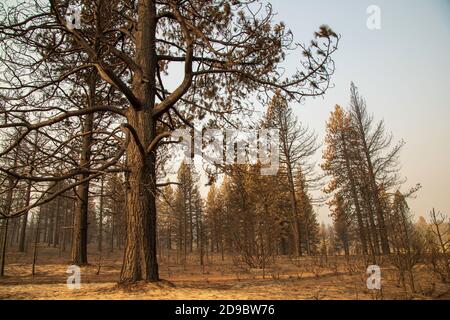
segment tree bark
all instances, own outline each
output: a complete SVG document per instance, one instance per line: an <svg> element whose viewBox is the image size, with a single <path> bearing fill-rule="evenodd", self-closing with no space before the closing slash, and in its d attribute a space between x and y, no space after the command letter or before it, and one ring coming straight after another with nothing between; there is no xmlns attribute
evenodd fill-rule
<svg viewBox="0 0 450 320"><path fill-rule="evenodd" d="M104 176L102 176L101 180L100 199L99 217L99 221L98 240L98 250L101 254L102 250L103 234L103 212L104 192Z"/></svg>
<svg viewBox="0 0 450 320"><path fill-rule="evenodd" d="M79 265L84 265L88 264L87 250L88 230L88 217L89 193L90 181L86 178L90 177L88 173L84 173L80 175L80 180L86 179L86 182L78 186L76 190L77 199L77 203L75 211L72 247L72 263ZM80 156L80 167L87 169L89 168L91 156L92 132L93 128L94 114L90 113L85 116L83 127L83 131L82 148ZM94 106L97 74L94 70L89 79L89 100L86 107L90 108Z"/></svg>
<svg viewBox="0 0 450 320"><path fill-rule="evenodd" d="M373 197L378 223L380 233L382 252L386 255L390 253L390 249L388 239L386 226L384 218L384 214L380 199L379 191L376 183L374 170L372 160L369 149L362 119L362 115L361 110L359 106L355 107L358 129L360 133L364 155L368 170L369 180L369 184Z"/></svg>
<svg viewBox="0 0 450 320"><path fill-rule="evenodd" d="M154 154L146 155L142 155L136 143L130 143L127 152L127 166L130 171L128 176L126 198L126 222L127 230L123 265L121 271L120 282L124 284L136 282L141 280L154 281L159 281L156 251L156 204L155 200L156 190L156 167ZM152 121L148 111L138 111L130 110L129 121L142 141L147 141L155 131L155 123ZM146 128L153 128L150 132Z"/></svg>
<svg viewBox="0 0 450 320"><path fill-rule="evenodd" d="M346 169L348 176L350 184L351 193L353 198L356 211L358 228L362 246L363 254L367 255L368 252L366 236L362 215L358 194L356 189L356 185L355 181L354 176L350 162L350 156L347 147L347 141L345 136L342 132L341 137L341 143L342 141Z"/></svg>
<svg viewBox="0 0 450 320"><path fill-rule="evenodd" d="M55 220L54 224L53 243L53 247L55 248L59 245L60 241L60 233L61 227L60 222L61 212L61 208L62 196L59 196L56 201Z"/></svg>
<svg viewBox="0 0 450 320"><path fill-rule="evenodd" d="M32 276L36 275L35 274L35 269L37 260L38 250L38 246L40 234L40 228L41 216L41 212L37 213L37 218L35 235L34 244L33 258L32 267Z"/></svg>
<svg viewBox="0 0 450 320"><path fill-rule="evenodd" d="M296 252L299 257L303 255L302 245L301 230L301 223L300 219L299 214L297 199L295 192L294 174L290 158L286 139L283 139L283 152L285 153L286 161L287 166L286 167L288 180L290 197L291 207L291 212L293 220L293 228L295 243Z"/></svg>
<svg viewBox="0 0 450 320"><path fill-rule="evenodd" d="M144 106L143 110L128 109L127 116L128 123L134 131L134 136L127 149L127 155L128 177L126 197L126 220L127 232L125 244L124 259L119 283L125 284L142 280L159 281L156 245L156 151L147 152L146 148L156 139L156 122L153 118L152 112L155 105L156 86L155 79L157 61L156 52L156 5L154 0L141 0L138 6L138 19L136 35L136 61L141 68L140 72L135 72L133 80L133 92Z"/></svg>
<svg viewBox="0 0 450 320"><path fill-rule="evenodd" d="M25 252L26 229L27 228L28 216L28 211L22 218L22 222L19 245L19 252ZM35 134L33 147L34 146L33 154L30 162L32 166L31 167L30 173L31 175L33 173L33 169L34 163L36 159L36 153L38 146L38 132L35 133ZM31 197L31 192L32 182L28 180L27 184L27 188L25 198L25 207L28 207L30 203Z"/></svg>
<svg viewBox="0 0 450 320"><path fill-rule="evenodd" d="M9 219L5 219L3 223L4 233L3 231L2 248L1 258L0 271L0 277L4 277L5 264L6 256L6 249L7 243L8 231Z"/></svg>
<svg viewBox="0 0 450 320"><path fill-rule="evenodd" d="M26 232L28 220L28 213L26 213L22 218L21 225L19 243L18 251L22 253L25 252L25 248ZM25 198L25 206L27 207L30 203L31 192L31 188L32 184L31 181L28 181L26 193Z"/></svg>

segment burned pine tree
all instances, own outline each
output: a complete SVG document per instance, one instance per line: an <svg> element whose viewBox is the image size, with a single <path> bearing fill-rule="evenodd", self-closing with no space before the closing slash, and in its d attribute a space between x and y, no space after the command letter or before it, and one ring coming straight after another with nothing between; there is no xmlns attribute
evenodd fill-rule
<svg viewBox="0 0 450 320"><path fill-rule="evenodd" d="M270 6L256 14L252 9L260 5L259 1L241 2L206 1L202 0L186 2L141 0L132 5L125 1L83 1L80 29L68 28L65 17L67 1L50 0L49 4L35 3L10 6L1 23L2 63L8 67L1 77L2 95L8 96L4 112L18 115L35 111L43 113L43 120L24 121L14 117L1 124L0 128L24 127L25 131L18 139L0 152L0 156L8 155L33 131L46 129L73 118L105 113L119 117L120 121L103 135L103 140L117 140L116 148L101 161L87 166L85 159L62 170L37 171L30 175L15 175L19 179L39 182L70 181L61 192L81 186L107 172L122 170L127 172L125 205L127 232L123 265L120 278L120 283L129 283L141 280L155 281L159 280L156 253L156 231L157 155L160 142L168 138L176 127L190 125L192 120L205 114L224 114L237 112L246 98L258 93L278 89L297 101L309 96L323 95L329 86L334 67L331 57L337 48L338 37L329 27L321 26L310 46L296 46L284 25L273 23L274 15ZM95 104L85 108L72 107L63 92L70 83L69 79L84 72L99 75L98 81L120 95L122 102ZM301 49L305 58L300 64L303 68L289 78L280 78L278 69L287 51ZM169 92L164 75L171 65L180 65L184 76L178 87ZM38 199L25 208L9 213L2 211L2 219L21 216L30 209L57 198L55 194L44 199ZM53 62L64 56L74 58L70 68L55 68ZM126 168L119 168L118 163L126 154ZM30 70L32 77L20 75L19 70ZM80 220L77 225L84 232L84 220ZM59 145L69 145L67 141L58 141ZM11 170L6 170L6 174L16 174ZM79 246L84 247L82 237Z"/></svg>

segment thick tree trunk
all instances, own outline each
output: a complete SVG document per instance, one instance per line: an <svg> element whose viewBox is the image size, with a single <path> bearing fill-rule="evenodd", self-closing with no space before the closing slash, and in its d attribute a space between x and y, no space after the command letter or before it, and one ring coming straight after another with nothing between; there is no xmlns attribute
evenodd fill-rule
<svg viewBox="0 0 450 320"><path fill-rule="evenodd" d="M127 231L124 258L120 279L120 283L133 283L141 280L154 281L159 281L156 248L156 204L155 200L156 190L156 158L154 153L146 154L142 153L135 141L129 144L127 152L127 166L130 171L127 178L126 207L126 221ZM130 125L136 130L141 142L148 142L155 137L155 123L152 121L148 110L137 112L131 110L128 119Z"/></svg>
<svg viewBox="0 0 450 320"><path fill-rule="evenodd" d="M124 254L124 259L119 282L126 284L142 280L159 281L156 244L156 152L147 152L147 148L156 137L156 122L152 117L152 113L155 103L156 87L155 78L157 61L156 52L156 5L154 0L141 0L138 4L138 19L136 35L136 55L135 60L141 68L139 72L135 72L133 80L133 92L145 107L142 111L129 108L127 115L128 124L132 129L133 138L127 149L127 164L128 170L126 200L126 222L127 230Z"/></svg>
<svg viewBox="0 0 450 320"><path fill-rule="evenodd" d="M152 180L152 170L154 170L154 165L147 164L133 168L128 180L129 188L127 191L126 208L126 217L127 233L123 265L120 280L123 283L129 283L141 280L158 281L158 267L156 255L156 211L155 198L150 186L146 185Z"/></svg>

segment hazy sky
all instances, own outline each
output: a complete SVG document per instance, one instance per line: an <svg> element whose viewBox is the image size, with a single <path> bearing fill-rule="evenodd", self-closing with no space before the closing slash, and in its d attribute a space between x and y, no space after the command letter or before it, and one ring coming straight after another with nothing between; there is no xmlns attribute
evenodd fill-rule
<svg viewBox="0 0 450 320"><path fill-rule="evenodd" d="M449 214L450 204L450 150L449 146L450 128L450 0L397 0L393 1L337 0L306 1L298 0L271 0L278 20L285 22L294 34L296 42L309 42L313 33L322 24L327 24L342 36L338 52L334 56L337 69L333 80L335 87L327 92L324 98L310 99L301 105L292 106L300 120L315 130L323 142L326 121L334 105L348 106L350 81L354 81L366 99L369 111L378 119L385 119L386 129L391 130L397 140L405 140L406 144L401 154L402 175L408 179L405 185L405 190L419 182L423 186L416 199L409 201L413 214L426 216L432 207ZM381 8L381 30L369 30L366 25L368 15L366 11L371 4ZM294 71L299 62L291 56L285 67ZM319 209L320 220L329 221L327 207ZM173 84L179 83L181 74L171 73ZM322 151L316 156L319 162Z"/></svg>
<svg viewBox="0 0 450 320"><path fill-rule="evenodd" d="M298 42L307 42L311 37L312 31L317 29L320 24L326 23L342 36L339 49L335 57L337 69L334 79L335 87L329 91L323 99L307 100L304 104L295 106L296 113L302 121L316 130L322 140L324 136L325 123L335 104L348 106L350 81L354 81L367 101L368 110L378 119L384 119L388 130L392 131L397 140L404 139L406 144L401 154L402 169L401 174L408 179L404 190L420 182L423 187L415 200L410 201L411 210L416 216L427 215L432 207L447 213L450 208L450 150L449 146L450 128L450 1L442 0L401 0L389 1L337 0L306 1L290 0L273 0L272 5L278 13L278 19L284 22L293 32ZM381 10L381 30L369 30L366 25L368 15L366 11L369 5L378 5ZM320 208L320 220L327 220L328 208ZM288 65L295 69L296 59L289 59Z"/></svg>

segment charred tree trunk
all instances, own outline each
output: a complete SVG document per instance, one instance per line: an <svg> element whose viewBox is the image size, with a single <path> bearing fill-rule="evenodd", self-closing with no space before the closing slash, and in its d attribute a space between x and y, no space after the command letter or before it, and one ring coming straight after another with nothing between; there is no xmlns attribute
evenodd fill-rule
<svg viewBox="0 0 450 320"><path fill-rule="evenodd" d="M64 252L66 251L66 245L67 235L66 237L68 216L69 206L69 202L68 198L65 198L64 205L64 209L63 224L61 238L62 236L61 243L61 251Z"/></svg>
<svg viewBox="0 0 450 320"><path fill-rule="evenodd" d="M136 96L144 106L143 110L129 109L127 115L128 124L133 128L133 138L127 149L128 178L126 196L126 221L127 231L125 244L124 259L120 277L120 283L132 283L140 280L153 281L159 281L156 245L156 151L146 150L156 138L156 122L153 118L153 109L155 104L156 86L155 78L157 62L156 51L156 25L157 21L155 1L150 0L139 1L138 13L139 19L137 24L136 39L136 60L141 67L141 71L135 74L133 80L133 90Z"/></svg>
<svg viewBox="0 0 450 320"><path fill-rule="evenodd" d="M4 231L2 245L1 259L0 270L0 277L3 277L5 268L6 260L6 252L8 235L9 219L5 219L4 222ZM12 176L8 176L8 190L5 201L6 215L10 214L13 202L13 199L15 182ZM19 151L17 148L14 157L14 167L17 167L18 157Z"/></svg>
<svg viewBox="0 0 450 320"><path fill-rule="evenodd" d="M291 207L291 212L293 220L293 224L294 228L293 228L295 243L296 252L298 256L303 256L302 244L301 223L299 215L298 208L297 198L295 192L295 187L293 173L289 157L287 154L287 171L289 188Z"/></svg>
<svg viewBox="0 0 450 320"><path fill-rule="evenodd" d="M9 219L5 219L3 224L4 232L3 230L2 249L1 257L0 272L0 277L4 277L5 264L6 254L6 250L8 233Z"/></svg>
<svg viewBox="0 0 450 320"><path fill-rule="evenodd" d="M72 248L72 263L79 265L84 265L88 263L87 252L87 242L88 220L88 207L89 185L89 181L78 186L76 191L77 197L77 203L75 208L74 217ZM86 134L83 139L83 148L81 156L81 166L85 166L89 164L91 138L90 134ZM87 115L85 122L85 132L90 132L92 129L92 116ZM84 174L79 178L84 179L88 178L88 174Z"/></svg>
<svg viewBox="0 0 450 320"><path fill-rule="evenodd" d="M55 204L54 206L55 201L54 200L49 203L49 220L48 224L47 241L47 246L50 247L53 243L54 222L55 210Z"/></svg>
<svg viewBox="0 0 450 320"><path fill-rule="evenodd" d="M0 277L4 276L5 263L6 257L6 252L8 236L9 219L5 219L3 225L4 229L3 233L2 250L1 256L0 273ZM11 210L13 195L13 188L14 182L10 176L9 181L9 189L6 198L6 204L7 214L9 214Z"/></svg>
<svg viewBox="0 0 450 320"><path fill-rule="evenodd" d="M19 252L25 252L25 247L26 233L28 218L28 211L22 218L22 224L20 233L19 248ZM34 151L30 162L31 166L30 173L31 175L33 173L33 169L34 163L36 159L36 151L38 144L38 132L35 133L34 142ZM32 183L33 182L29 181L27 183L27 187L25 197L25 207L28 207L30 203L31 197L31 191Z"/></svg>
<svg viewBox="0 0 450 320"><path fill-rule="evenodd" d="M32 276L36 275L35 274L35 269L37 260L38 250L38 246L40 235L40 227L41 217L41 213L40 211L37 215L36 229L35 233L34 246L33 256L32 269Z"/></svg>
<svg viewBox="0 0 450 320"><path fill-rule="evenodd" d="M101 254L102 251L103 243L103 212L104 192L104 177L103 175L101 179L100 198L99 218L98 243L98 250Z"/></svg>
<svg viewBox="0 0 450 320"><path fill-rule="evenodd" d="M25 253L25 248L26 232L28 220L28 213L26 213L22 218L21 225L19 243L18 251L23 253L24 251ZM25 198L25 207L28 207L30 203L31 191L31 185L32 187L31 181L28 181L26 193Z"/></svg>
<svg viewBox="0 0 450 320"><path fill-rule="evenodd" d="M124 258L120 279L120 283L131 283L142 280L153 281L159 280L157 259L156 252L156 204L155 200L156 190L156 166L155 162L156 158L154 154L147 155L143 155L136 143L130 143L127 152L127 166L130 171L127 179L126 202L126 221L127 231ZM132 111L128 119L131 124L142 141L148 141L155 133L155 124L151 119L148 111L144 111L138 112ZM146 128L153 128L149 133Z"/></svg>
<svg viewBox="0 0 450 320"><path fill-rule="evenodd" d="M53 247L55 247L55 248L59 245L60 241L60 233L61 227L60 222L61 212L61 208L62 196L59 196L56 201L55 220L54 226L53 243Z"/></svg>
<svg viewBox="0 0 450 320"><path fill-rule="evenodd" d="M72 263L79 265L84 265L88 264L87 250L88 230L88 215L89 193L90 182L87 179L89 177L89 173L84 173L79 176L81 180L86 179L85 183L78 186L76 190L77 202L76 208L74 214L74 224L72 246ZM92 133L93 128L94 114L90 113L85 116L83 127L83 133L82 148L80 156L80 167L87 169L89 168L91 155ZM89 100L86 108L93 108L95 101L95 93L97 77L97 72L94 70L89 79Z"/></svg>
<svg viewBox="0 0 450 320"><path fill-rule="evenodd" d="M378 223L380 234L381 245L383 253L386 255L390 253L390 250L387 233L387 230L384 217L384 211L381 204L379 191L377 185L373 166L372 159L370 152L369 147L365 133L363 121L363 117L360 104L355 107L357 124L361 139L362 143L363 151L368 171L369 184L375 207Z"/></svg>
<svg viewBox="0 0 450 320"><path fill-rule="evenodd" d="M353 201L355 206L357 219L358 229L362 246L363 254L366 255L368 254L367 240L362 215L361 208L357 191L356 186L353 170L350 163L350 156L349 152L347 148L347 140L344 134L345 133L341 133L341 141L343 145L343 149L345 161L345 165L350 184L351 193L353 198Z"/></svg>

